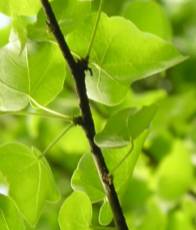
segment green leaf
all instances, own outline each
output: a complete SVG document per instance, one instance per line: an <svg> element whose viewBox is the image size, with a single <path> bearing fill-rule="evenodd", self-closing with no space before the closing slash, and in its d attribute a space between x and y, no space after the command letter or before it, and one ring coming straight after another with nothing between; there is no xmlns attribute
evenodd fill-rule
<svg viewBox="0 0 196 230"><path fill-rule="evenodd" d="M139 79L147 77L165 70L185 60L187 57L182 56L171 43L163 40L157 36L152 34L142 32L131 22L121 17L109 17L102 13L97 31L96 38L92 50L89 62L95 76L92 77L89 75L86 80L88 93L90 99L109 105L119 104L125 96L131 83ZM88 48L93 26L95 23L95 17L93 16L87 19L79 29L67 36L67 40L72 50L77 56L84 57L86 54Z"/></svg>
<svg viewBox="0 0 196 230"><path fill-rule="evenodd" d="M165 11L164 10L158 3L152 0L147 0L149 1L143 0L135 0L130 2L129 3L128 1L123 10L122 15L133 22L136 26L143 31L151 33L156 35L166 40L171 40L172 36L172 31L170 23Z"/></svg>
<svg viewBox="0 0 196 230"><path fill-rule="evenodd" d="M9 87L3 83L1 82L1 78L0 80L0 111L15 111L20 110L27 106L28 102L28 99L24 93L21 93L18 91Z"/></svg>
<svg viewBox="0 0 196 230"><path fill-rule="evenodd" d="M168 228L166 228L167 224L167 217L163 210L161 209L160 205L154 197L151 197L146 203L146 212L143 219L141 224L140 225L137 229L140 230L158 230L156 229L164 230Z"/></svg>
<svg viewBox="0 0 196 230"><path fill-rule="evenodd" d="M11 19L5 15L1 13L0 14L0 47L2 47L8 43L9 39L10 32L11 30Z"/></svg>
<svg viewBox="0 0 196 230"><path fill-rule="evenodd" d="M15 16L13 15L18 15L31 16L36 15L40 8L41 8L41 4L40 0L16 0L18 1L10 0L2 0L0 3L0 12L2 12L8 15Z"/></svg>
<svg viewBox="0 0 196 230"><path fill-rule="evenodd" d="M0 170L7 179L9 186L9 193L10 195L16 203L19 209L23 214L28 222L33 225L37 223L38 220L43 207L46 200L51 201L57 201L59 198L59 194L56 188L53 176L49 166L45 159L37 149L33 148L29 148L21 144L14 143L12 144L7 144L0 147Z"/></svg>
<svg viewBox="0 0 196 230"><path fill-rule="evenodd" d="M110 224L112 222L113 216L110 206L108 202L109 201L104 201L100 209L99 214L99 223L104 226L106 226Z"/></svg>
<svg viewBox="0 0 196 230"><path fill-rule="evenodd" d="M33 19L28 17L20 16L16 16L12 18L12 24L13 30L18 37L19 40L21 45L21 50L23 50L28 39L27 36L27 25L31 23Z"/></svg>
<svg viewBox="0 0 196 230"><path fill-rule="evenodd" d="M14 203L9 197L2 195L0 195L0 229L3 230L16 230L17 227L17 230L25 230L25 227L21 217Z"/></svg>
<svg viewBox="0 0 196 230"><path fill-rule="evenodd" d="M91 2L92 0L85 1L77 0L65 0L67 1L61 0L57 0L53 2L55 3L53 4L52 4L57 16L59 23L64 34L66 34L72 30L82 22L83 22L84 18L90 14L91 10Z"/></svg>
<svg viewBox="0 0 196 230"><path fill-rule="evenodd" d="M91 155L92 154L86 154L82 156L74 173L72 177L71 182L72 188L76 191L83 191L88 194L89 198L94 202L97 202L103 199L104 195L104 192L102 184L98 175L96 167Z"/></svg>
<svg viewBox="0 0 196 230"><path fill-rule="evenodd" d="M190 230L194 230L195 228L196 227L192 224L195 223L188 217L187 213L185 213L181 210L179 210L171 214L170 218L168 222L168 230L185 230L183 229Z"/></svg>
<svg viewBox="0 0 196 230"><path fill-rule="evenodd" d="M87 195L85 193L81 192L73 192L65 201L60 210L59 217L59 221L60 229L63 230L91 230L92 228L90 227L91 223L92 215L92 207L91 202Z"/></svg>
<svg viewBox="0 0 196 230"><path fill-rule="evenodd" d="M161 163L157 172L157 186L158 192L160 196L168 200L174 200L180 198L183 194L187 192L193 182L193 166L191 160L191 156L182 142L178 141L176 141L170 154L166 156L162 162Z"/></svg>
<svg viewBox="0 0 196 230"><path fill-rule="evenodd" d="M142 110L130 109L125 109L114 114L107 122L102 132L98 133L95 138L96 143L101 147L108 148L121 147L125 146L129 144L131 139L133 140L139 136L144 130L148 128L154 116L156 109L156 105L152 105L150 106L146 106L141 109Z"/></svg>
<svg viewBox="0 0 196 230"><path fill-rule="evenodd" d="M1 36L0 43L0 47L2 47L8 43L9 39L9 38L11 27L10 25L7 26L3 28L0 28L0 38Z"/></svg>
<svg viewBox="0 0 196 230"><path fill-rule="evenodd" d="M115 1L111 0L103 0L103 4L102 8L104 12L105 12L109 15L118 15L121 11L122 7L125 3L128 0L122 0L118 1L120 0ZM93 7L94 9L98 9L100 2L100 0L93 0Z"/></svg>
<svg viewBox="0 0 196 230"><path fill-rule="evenodd" d="M67 154L77 154L81 155L85 152L89 152L90 151L89 144L84 132L83 131L81 127L76 126L69 130L69 131L62 139L59 145L60 148ZM76 143L76 139L77 141L77 146Z"/></svg>
<svg viewBox="0 0 196 230"><path fill-rule="evenodd" d="M29 43L21 54L20 49L18 42L12 42L5 47L0 50L0 91L2 92L0 95L0 107L2 111L15 110L20 110L24 108L28 103L28 96L30 96L40 103L45 105L52 101L62 89L65 75L65 68L63 59L61 54L57 46L53 44L47 43Z"/></svg>
<svg viewBox="0 0 196 230"><path fill-rule="evenodd" d="M110 172L114 169L125 156L127 157L117 169L112 173L115 186L118 192L121 187L127 183L134 170L135 166L145 140L148 132L144 131L136 140L135 138L133 149L131 153L127 156L127 154L130 150L130 145L123 148L108 149L104 149L104 156L105 160ZM81 159L78 164L77 168L74 173L72 177L71 184L72 182L72 188L77 191L83 191L87 193L92 202L97 202L102 200L105 196L104 190L101 182L94 162L90 154L85 154Z"/></svg>
<svg viewBox="0 0 196 230"><path fill-rule="evenodd" d="M54 0L51 4L57 18L59 24L64 35L71 31L82 23L85 17L90 14L91 10L91 0L87 1L71 0ZM37 18L36 22L28 27L28 34L31 39L42 41L51 40L53 39L53 37L48 29L46 25L45 15L43 11L40 11L37 17Z"/></svg>
<svg viewBox="0 0 196 230"><path fill-rule="evenodd" d="M128 146L122 148L118 148L110 149L112 148L106 149L104 151L104 156L110 172L112 172L113 176L114 184L117 190L118 191L119 191L121 187L128 183L132 175L136 165L138 159L140 154L142 153L142 148L148 134L148 130L144 130L133 142L133 146L129 144ZM119 163L120 162L121 162L121 164L117 169L115 168ZM123 162L120 161L123 159ZM130 153L130 149L132 150ZM124 159L125 157L126 155L126 159Z"/></svg>

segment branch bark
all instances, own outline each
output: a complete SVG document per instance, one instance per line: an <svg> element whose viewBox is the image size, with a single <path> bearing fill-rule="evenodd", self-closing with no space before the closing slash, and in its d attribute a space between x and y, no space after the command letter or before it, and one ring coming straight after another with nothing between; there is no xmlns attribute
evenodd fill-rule
<svg viewBox="0 0 196 230"><path fill-rule="evenodd" d="M129 230L117 195L112 179L109 175L109 171L105 162L101 149L95 144L94 139L96 133L88 98L87 93L85 81L85 71L88 70L88 59L75 60L65 40L57 21L54 13L50 4L48 0L41 0L41 2L48 20L48 24L52 32L55 37L65 59L69 66L75 81L77 92L79 99L79 103L82 116L82 120L81 124L85 132L91 147L91 151L96 164L109 202L112 210L113 214L114 221L118 230Z"/></svg>

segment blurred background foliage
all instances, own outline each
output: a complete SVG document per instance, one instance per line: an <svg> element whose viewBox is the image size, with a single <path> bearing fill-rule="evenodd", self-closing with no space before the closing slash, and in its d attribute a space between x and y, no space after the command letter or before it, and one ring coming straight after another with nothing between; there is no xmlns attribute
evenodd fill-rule
<svg viewBox="0 0 196 230"><path fill-rule="evenodd" d="M121 15L133 21L141 30L153 33L168 40L172 40L182 53L190 57L187 61L159 75L135 82L131 87L126 99L119 106L109 107L91 102L92 109L97 131L102 129L105 121L115 111L129 106L134 107L140 107L158 101L159 108L154 119L147 139L132 178L121 198L126 217L131 226L136 226L131 229L144 230L196 230L196 0L170 0L150 1L152 5L147 5L148 0L104 0L103 9L108 15ZM55 230L59 229L57 221L58 210L62 202L71 192L70 180L82 154L90 153L89 147L84 134L80 127L73 127L48 154L47 158L52 168L63 196L61 201L55 206L48 205L45 208L36 230L42 230L50 229ZM0 144L16 140L31 145L35 145L42 151L64 126L62 120L54 121L50 119L30 116L24 117L0 115ZM0 43L1 48L7 43L11 29L18 33L22 42L29 38L44 37L47 32L41 30L46 24L40 11L37 22L29 25L28 20L33 21L34 19L29 19L21 20L23 24L27 21L28 26L21 26L20 18L10 21L9 17L1 16ZM73 82L70 75L65 80L64 89L55 102L49 106L54 109L71 115L79 113L77 99L75 95ZM100 204L94 204L93 223L98 226L98 219ZM94 0L92 7L94 11L98 6L100 0ZM110 216L105 221L103 212L102 223L110 223ZM73 29L63 25L64 33ZM35 28L28 32L28 27ZM78 11L73 17L78 17ZM1 178L1 185L5 180ZM105 212L108 216L107 207ZM34 229L28 226L27 229Z"/></svg>

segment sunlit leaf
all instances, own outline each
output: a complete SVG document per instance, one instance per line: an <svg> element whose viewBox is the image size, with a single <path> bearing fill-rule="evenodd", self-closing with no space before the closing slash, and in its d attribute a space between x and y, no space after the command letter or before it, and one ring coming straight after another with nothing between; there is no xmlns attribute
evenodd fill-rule
<svg viewBox="0 0 196 230"><path fill-rule="evenodd" d="M7 179L9 186L9 193L10 195L16 203L16 204L25 217L27 221L33 224L37 223L43 207L46 200L51 201L55 201L59 199L59 195L57 190L55 184L52 173L48 164L45 159L37 149L33 148L29 148L21 144L14 143L12 144L7 144L0 147L0 170Z"/></svg>
<svg viewBox="0 0 196 230"><path fill-rule="evenodd" d="M90 66L94 74L92 78L89 74L86 80L89 98L104 104L113 105L119 103L125 96L131 83L137 80L160 72L181 62L186 59L185 57L180 54L173 45L152 34L142 32L131 22L121 17L109 17L104 14L102 14L90 58ZM79 29L72 33L66 38L73 52L81 57L85 56L89 45L89 41L95 21L95 17L89 17L86 21Z"/></svg>
<svg viewBox="0 0 196 230"><path fill-rule="evenodd" d="M3 230L15 230L17 227L17 230L25 230L25 228L24 224L22 220L22 218L17 209L13 201L9 197L2 195L0 195L0 229Z"/></svg>
<svg viewBox="0 0 196 230"><path fill-rule="evenodd" d="M41 4L40 0L27 0L29 1L23 0L16 0L18 1L10 0L2 0L0 3L0 12L2 12L9 15L22 15L31 16L36 15L36 14L39 10L41 8Z"/></svg>
<svg viewBox="0 0 196 230"><path fill-rule="evenodd" d="M162 38L167 40L171 40L172 36L172 31L168 16L166 14L165 10L156 2L152 0L147 0L149 1L143 0L135 0L128 2L124 7L122 15L133 22L140 29L143 31L151 33L156 35Z"/></svg>
<svg viewBox="0 0 196 230"><path fill-rule="evenodd" d="M104 201L100 209L99 214L99 223L104 226L106 226L110 224L113 218L112 212L109 204L107 201Z"/></svg>
<svg viewBox="0 0 196 230"><path fill-rule="evenodd" d="M104 191L99 177L97 171L96 167L90 154L85 154L80 160L76 169L72 177L71 184L72 184L72 188L76 191L82 191L86 192L92 201L96 202L100 200L104 197Z"/></svg>
<svg viewBox="0 0 196 230"><path fill-rule="evenodd" d="M74 0L54 0L51 4L63 33L66 34L70 32L82 23L85 17L86 17L90 14L91 10L91 0L86 1ZM36 22L31 25L28 26L28 33L29 37L35 40L43 41L49 40L53 40L53 37L48 28L46 24L44 11L40 11L37 17Z"/></svg>
<svg viewBox="0 0 196 230"><path fill-rule="evenodd" d="M62 206L60 210L59 217L59 221L60 229L63 230L91 230L92 228L90 227L91 223L92 215L92 209L91 202L87 195L85 193L81 192L73 192L65 201Z"/></svg>
<svg viewBox="0 0 196 230"><path fill-rule="evenodd" d="M28 96L30 96L40 103L43 104L47 104L54 99L61 90L62 89L65 75L65 68L63 59L59 50L57 46L53 44L47 43L29 43L21 54L20 49L18 42L12 42L0 50L0 85L1 89L0 98L0 106L2 111L15 110L19 110L24 108L28 103Z"/></svg>

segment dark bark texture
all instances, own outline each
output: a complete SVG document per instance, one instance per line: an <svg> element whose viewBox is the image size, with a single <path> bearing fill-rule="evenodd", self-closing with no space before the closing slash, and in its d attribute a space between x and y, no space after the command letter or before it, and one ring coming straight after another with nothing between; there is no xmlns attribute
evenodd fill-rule
<svg viewBox="0 0 196 230"><path fill-rule="evenodd" d="M101 180L113 213L113 218L116 226L118 230L128 230L128 228L121 206L114 186L113 181L106 164L101 150L94 141L94 138L96 133L88 98L87 93L85 81L85 71L89 71L88 64L88 58L83 59L79 60L75 60L65 40L57 21L54 13L48 0L41 0L41 2L47 17L47 21L48 25L53 33L65 59L69 66L76 84L76 88L78 96L81 113L81 118L76 120L75 122L81 125L85 132L91 147L91 151L97 167Z"/></svg>

